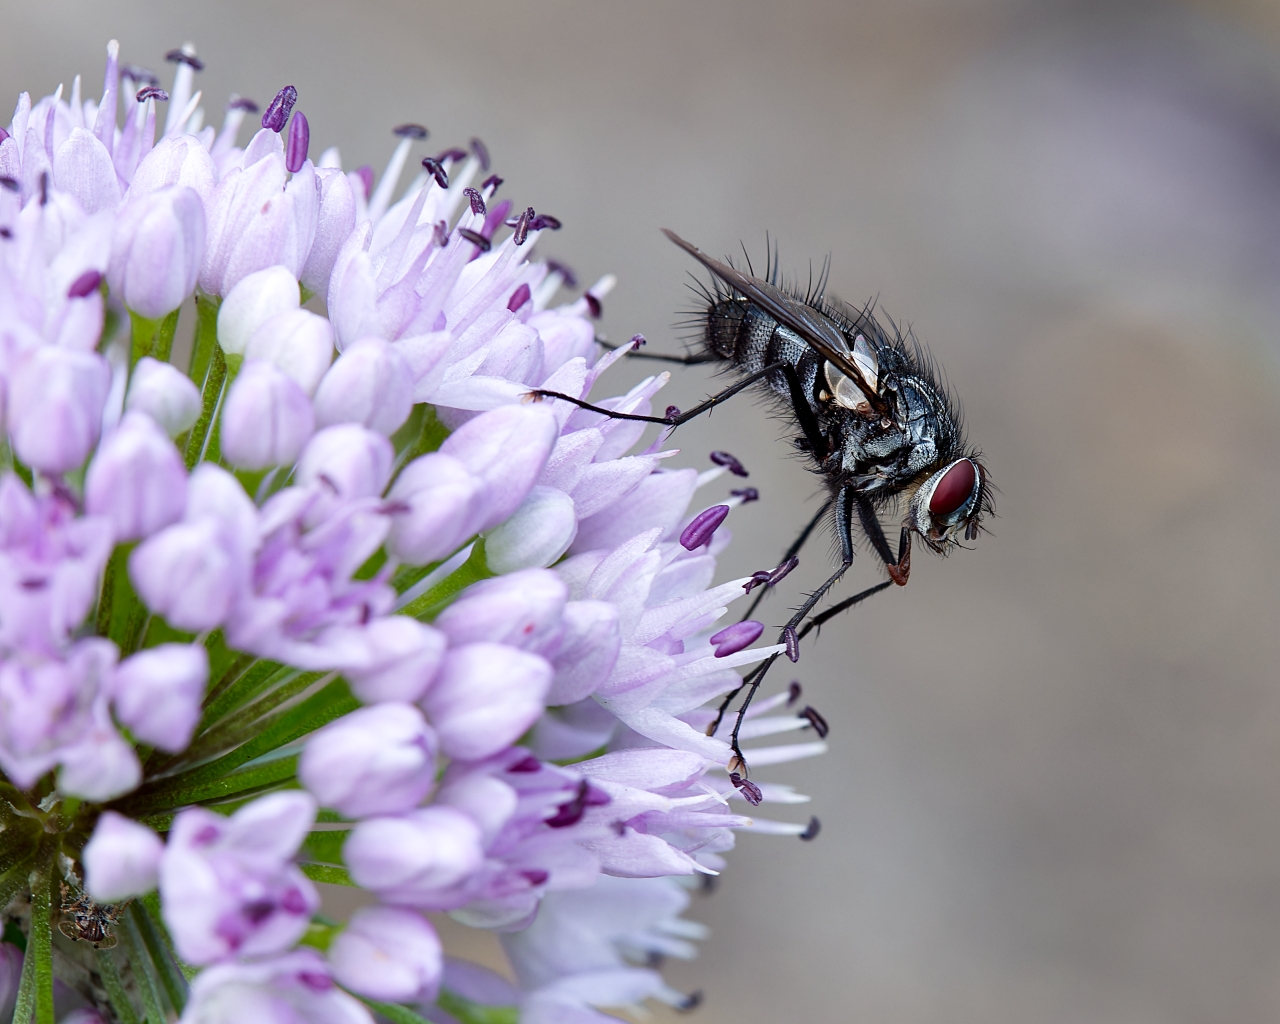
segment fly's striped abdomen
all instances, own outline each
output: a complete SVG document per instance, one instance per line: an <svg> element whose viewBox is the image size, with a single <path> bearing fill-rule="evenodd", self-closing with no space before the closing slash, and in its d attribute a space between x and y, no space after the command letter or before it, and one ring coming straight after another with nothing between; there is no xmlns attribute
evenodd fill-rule
<svg viewBox="0 0 1280 1024"><path fill-rule="evenodd" d="M788 363L797 370L805 392L814 408L818 407L817 395L818 377L822 360L800 336L752 304L739 300L727 299L715 302L708 308L705 341L710 354L727 361L742 373L753 373L780 362ZM780 371L768 375L767 382L770 390L789 401L790 393L784 374Z"/></svg>

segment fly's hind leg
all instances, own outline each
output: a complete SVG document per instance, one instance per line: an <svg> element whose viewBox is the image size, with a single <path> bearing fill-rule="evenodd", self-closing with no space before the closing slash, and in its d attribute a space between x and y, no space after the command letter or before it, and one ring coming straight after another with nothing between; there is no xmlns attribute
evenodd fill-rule
<svg viewBox="0 0 1280 1024"><path fill-rule="evenodd" d="M754 578L759 580L760 590L743 616L742 620L752 618L754 611L772 587L795 566L790 564L796 558L815 529L831 507L833 501L829 498L821 507L782 556L776 568L771 572L757 573Z"/></svg>
<svg viewBox="0 0 1280 1024"><path fill-rule="evenodd" d="M632 347L632 351L628 354L628 358L668 362L683 365L698 365L720 361L719 357L711 354L691 354L679 355L645 352L636 347L636 339L634 338L626 344ZM603 341L597 338L595 342L608 351L614 351L624 346Z"/></svg>

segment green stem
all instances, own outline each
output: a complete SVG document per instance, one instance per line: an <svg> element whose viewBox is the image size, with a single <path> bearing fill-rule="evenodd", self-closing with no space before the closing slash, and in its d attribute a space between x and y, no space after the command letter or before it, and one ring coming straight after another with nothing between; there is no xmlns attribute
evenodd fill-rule
<svg viewBox="0 0 1280 1024"><path fill-rule="evenodd" d="M398 453L393 471L393 481L403 467L419 456L436 451L449 435L449 430L438 418L432 406L422 403L414 407L408 420L391 438Z"/></svg>
<svg viewBox="0 0 1280 1024"><path fill-rule="evenodd" d="M188 374L193 381L202 384L209 369L213 351L217 346L217 323L220 301L218 297L199 293L195 296L197 316L197 322Z"/></svg>
<svg viewBox="0 0 1280 1024"><path fill-rule="evenodd" d="M145 1014L149 1024L167 1024L167 1018L164 1012L160 989L154 966L145 948L132 913L127 913L119 931L124 941L142 999Z"/></svg>
<svg viewBox="0 0 1280 1024"><path fill-rule="evenodd" d="M215 339L209 358L209 364L203 379L202 396L202 409L199 419L188 435L185 456L186 465L189 471L204 457L209 437L222 397L227 378L227 363Z"/></svg>
<svg viewBox="0 0 1280 1024"><path fill-rule="evenodd" d="M161 934L159 925L153 920L144 903L136 900L131 908L137 928L151 960L158 970L159 979L171 1004L180 1015L186 1003L186 981L179 970L169 947L167 936Z"/></svg>
<svg viewBox="0 0 1280 1024"><path fill-rule="evenodd" d="M125 989L112 950L101 949L97 951L98 972L102 980L113 1009L121 1024L140 1024L136 1011Z"/></svg>
<svg viewBox="0 0 1280 1024"><path fill-rule="evenodd" d="M29 1021L33 1010L37 1024L54 1024L51 917L52 913L52 864L48 863L33 875L31 919L14 1021L24 1024Z"/></svg>
<svg viewBox="0 0 1280 1024"><path fill-rule="evenodd" d="M167 363L170 357L180 311L176 309L160 319L150 319L130 311L132 334L130 365L131 370L143 356L148 356Z"/></svg>

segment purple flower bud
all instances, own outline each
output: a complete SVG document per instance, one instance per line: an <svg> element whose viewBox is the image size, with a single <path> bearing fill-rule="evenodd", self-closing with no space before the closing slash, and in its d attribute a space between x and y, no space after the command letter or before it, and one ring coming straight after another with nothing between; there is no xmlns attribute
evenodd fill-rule
<svg viewBox="0 0 1280 1024"><path fill-rule="evenodd" d="M93 835L82 851L86 891L98 903L112 903L149 892L157 884L159 864L164 848L162 841L152 830L109 809L99 817Z"/></svg>
<svg viewBox="0 0 1280 1024"><path fill-rule="evenodd" d="M306 392L292 379L268 361L257 360L247 362L229 390L222 414L221 444L223 454L231 464L243 469L262 469L294 462L314 429L314 414Z"/></svg>
<svg viewBox="0 0 1280 1024"><path fill-rule="evenodd" d="M727 452L721 451L714 451L710 453L710 460L717 465L725 467L734 475L742 477L746 477L749 475L747 471L735 456Z"/></svg>
<svg viewBox="0 0 1280 1024"><path fill-rule="evenodd" d="M308 441L295 469L295 481L302 485L321 484L337 503L381 495L390 479L395 452L386 437L353 423L348 423L321 429Z"/></svg>
<svg viewBox="0 0 1280 1024"><path fill-rule="evenodd" d="M108 276L111 289L132 312L157 320L177 308L194 291L204 253L205 239L205 217L200 198L194 190L181 186L170 186L132 200L121 208L112 237L111 260Z"/></svg>
<svg viewBox="0 0 1280 1024"><path fill-rule="evenodd" d="M682 532L679 539L681 545L688 550L693 551L707 544L730 511L729 505L717 505L707 509L696 516Z"/></svg>
<svg viewBox="0 0 1280 1024"><path fill-rule="evenodd" d="M169 527L145 541L129 557L129 576L140 597L153 613L163 616L170 625L182 630L199 631L215 628L225 620L238 596L248 584L249 567L227 538L224 526L210 517Z"/></svg>
<svg viewBox="0 0 1280 1024"><path fill-rule="evenodd" d="M473 509L484 489L484 483L465 468L460 461L448 455L437 452L420 457L405 467L390 490L388 498L399 510L394 513L392 526L387 542L388 551L408 564L419 565L444 559L477 531L479 519Z"/></svg>
<svg viewBox="0 0 1280 1024"><path fill-rule="evenodd" d="M542 658L503 644L473 643L450 651L446 656L439 675L421 702L440 738L442 750L451 757L466 760L477 760L491 756L513 743L540 716L552 676L551 666Z"/></svg>
<svg viewBox="0 0 1280 1024"><path fill-rule="evenodd" d="M561 616L568 597L568 588L557 574L542 568L531 568L477 583L465 590L435 619L435 625L447 636L452 647L483 641L507 644L528 651L541 651L558 638Z"/></svg>
<svg viewBox="0 0 1280 1024"><path fill-rule="evenodd" d="M170 364L145 356L134 367L125 401L125 409L130 412L144 413L152 418L172 437L178 436L195 424L201 409L201 397L199 391L189 377Z"/></svg>
<svg viewBox="0 0 1280 1024"><path fill-rule="evenodd" d="M201 704L208 675L208 655L203 645L163 644L143 651L128 658L117 668L110 686L112 704L118 719L137 739L173 753L183 750L188 745L201 713Z"/></svg>
<svg viewBox="0 0 1280 1024"><path fill-rule="evenodd" d="M370 906L356 910L346 928L332 941L328 954L336 978L344 987L360 995L379 1000L398 1002L414 1002L433 997L443 970L443 956L441 944L432 926L418 913L407 909L382 906Z"/></svg>
<svg viewBox="0 0 1280 1024"><path fill-rule="evenodd" d="M355 227L356 207L355 192L350 178L338 168L320 168L316 173L320 191L315 237L301 274L301 281L308 289L326 299L330 277L339 251Z"/></svg>
<svg viewBox="0 0 1280 1024"><path fill-rule="evenodd" d="M265 129L278 133L283 130L298 96L297 89L291 85L287 85L278 92L269 105L261 120L261 125Z"/></svg>
<svg viewBox="0 0 1280 1024"><path fill-rule="evenodd" d="M541 474L558 434L558 425L554 414L546 405L508 405L480 414L461 426L441 444L440 452L457 458L483 484L478 531L488 530L510 517L524 500Z"/></svg>
<svg viewBox="0 0 1280 1024"><path fill-rule="evenodd" d="M305 116L301 111L297 111L293 116L289 129L286 151L286 169L291 173L299 171L306 160L309 146L309 125Z"/></svg>
<svg viewBox="0 0 1280 1024"><path fill-rule="evenodd" d="M245 276L227 294L218 310L217 334L219 343L225 353L243 355L251 338L263 324L278 314L298 309L300 305L300 293L297 281L287 267L273 266Z"/></svg>
<svg viewBox="0 0 1280 1024"><path fill-rule="evenodd" d="M369 337L347 346L322 379L316 391L314 400L317 422L320 426L342 423L361 424L388 437L404 423L412 409L414 380L408 364L397 348L379 338Z"/></svg>
<svg viewBox="0 0 1280 1024"><path fill-rule="evenodd" d="M410 905L429 905L436 891L455 884L480 868L484 858L479 827L468 815L448 807L431 806L397 817L381 817L365 820L356 825L343 848L343 859L357 884L393 902Z"/></svg>
<svg viewBox="0 0 1280 1024"><path fill-rule="evenodd" d="M327 962L313 949L303 947L284 954L260 960L218 963L200 972L192 981L185 1016L202 1024L294 1024L304 1021L324 1022L328 1024L372 1024L372 1018L363 1004L333 983Z"/></svg>
<svg viewBox="0 0 1280 1024"><path fill-rule="evenodd" d="M726 627L710 637L710 642L715 648L715 657L726 657L748 647L756 641L762 633L764 628L763 624L755 620L745 620Z"/></svg>
<svg viewBox="0 0 1280 1024"><path fill-rule="evenodd" d="M244 352L246 360L264 360L272 363L292 379L309 395L313 394L332 361L334 340L332 326L327 318L303 309L294 309L276 315L260 325L250 338Z"/></svg>
<svg viewBox="0 0 1280 1024"><path fill-rule="evenodd" d="M9 383L9 428L11 442L20 459L29 466L46 473L62 473L81 466L98 439L112 373L104 358L95 353L74 351L58 347L44 346L27 353Z"/></svg>
<svg viewBox="0 0 1280 1024"><path fill-rule="evenodd" d="M357 697L366 703L418 700L436 677L445 652L446 640L442 633L432 627L402 615L391 615L375 620L362 630L364 656L359 664L346 666L344 673Z"/></svg>
<svg viewBox="0 0 1280 1024"><path fill-rule="evenodd" d="M559 647L551 659L555 673L546 703L555 706L576 703L591 695L608 676L617 660L621 647L618 607L611 602L591 600L567 602L562 619L564 631Z"/></svg>
<svg viewBox="0 0 1280 1024"><path fill-rule="evenodd" d="M574 500L556 487L535 486L521 505L505 522L497 526L485 538L485 552L488 566L493 573L502 574L525 568L551 566L568 550L578 532Z"/></svg>
<svg viewBox="0 0 1280 1024"><path fill-rule="evenodd" d="M85 507L88 514L102 516L111 522L115 539L119 542L144 538L180 519L185 509L187 480L183 461L172 441L148 415L131 411L105 439L90 464L85 479Z"/></svg>
<svg viewBox="0 0 1280 1024"><path fill-rule="evenodd" d="M189 963L206 964L234 955L253 957L278 952L290 947L301 937L320 902L314 886L291 861L314 820L317 806L306 792L288 791L261 797L226 818L201 808L185 809L174 818L160 868L159 883L164 919L180 957Z"/></svg>
<svg viewBox="0 0 1280 1024"><path fill-rule="evenodd" d="M434 787L436 737L418 709L411 704L390 702L354 711L312 735L305 747L298 765L298 778L322 805L351 818L406 812L419 804Z"/></svg>
<svg viewBox="0 0 1280 1024"><path fill-rule="evenodd" d="M126 204L170 186L185 186L194 190L200 198L202 205L208 208L218 181L218 172L215 162L196 136L184 134L171 136L161 140L143 158L134 172L125 199Z"/></svg>

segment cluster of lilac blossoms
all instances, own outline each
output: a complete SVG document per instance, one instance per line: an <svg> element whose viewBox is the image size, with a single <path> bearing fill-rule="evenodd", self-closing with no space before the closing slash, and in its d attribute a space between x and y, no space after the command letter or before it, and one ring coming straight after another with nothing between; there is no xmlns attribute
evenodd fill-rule
<svg viewBox="0 0 1280 1024"><path fill-rule="evenodd" d="M783 649L755 646L761 624L720 621L759 579L712 584L729 510L756 495L747 487L707 506L696 493L746 471L720 452L706 471L669 466L666 432L640 451L645 425L527 396L536 387L585 397L615 411L646 413L666 374L603 400L601 376L628 350L601 347L592 323L611 278L562 306L552 302L575 281L566 267L532 258L537 239L560 222L502 198L482 143L432 156L397 198L402 172L427 130L405 124L386 172L344 171L336 149L310 159L308 123L287 86L264 108L233 98L220 130L203 125L194 49L175 50L173 86L119 59L112 41L101 99L84 98L80 81L33 104L24 92L0 146L0 765L1 1015L16 1005L14 1020L122 1022L462 1021L591 1022L650 998L688 1007L653 967L663 955L690 956L700 927L682 919L692 881L719 871L739 829L811 838L817 824L761 820L748 805L804 801L787 787L751 779L714 726L719 700L742 684L737 670ZM501 935L515 981L445 955L428 911ZM739 734L744 741L822 724L787 709L795 692L756 702ZM369 899L344 925L323 916L316 881L360 887ZM752 769L822 752L816 739L748 750ZM180 307L196 296L192 345L174 344ZM239 128L262 120L242 149Z"/></svg>

